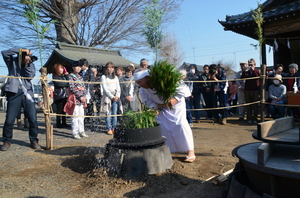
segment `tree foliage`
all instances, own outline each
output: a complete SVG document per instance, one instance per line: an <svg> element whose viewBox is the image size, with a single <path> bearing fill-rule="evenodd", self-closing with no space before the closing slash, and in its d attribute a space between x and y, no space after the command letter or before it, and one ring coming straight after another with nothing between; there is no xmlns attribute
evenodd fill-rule
<svg viewBox="0 0 300 198"><path fill-rule="evenodd" d="M143 35L145 35L148 43L153 50L155 54L156 60L157 62L158 55L158 51L160 47L159 45L162 40L163 35L162 32L162 19L165 12L165 10L160 9L159 6L159 0L152 0L152 3L147 5L143 11L144 15L144 20L145 26L143 30Z"/></svg>
<svg viewBox="0 0 300 198"><path fill-rule="evenodd" d="M47 24L52 21L54 23L49 27L52 29L45 34L45 39L44 48L57 42L63 42L71 44L92 47L98 47L114 49L145 50L147 46L145 39L142 38L143 20L143 11L147 3L153 0L42 0L38 6L39 10L39 19L41 23ZM2 23L6 36L0 40L1 42L10 45L25 41L35 47L37 42L34 36L34 27L28 25L22 15L23 4L17 4L18 0L1 0L0 4ZM159 3L160 8L165 10L169 14L164 15L163 23L166 24L174 20L176 11L178 10L179 4L182 0L164 0Z"/></svg>
<svg viewBox="0 0 300 198"><path fill-rule="evenodd" d="M39 13L38 15L39 11L38 5L41 3L41 0L19 0L19 3L25 6L22 8L24 9L23 14L23 16L28 20L28 24L32 25L34 28L38 42L40 59L41 65L43 65L42 56L42 44L44 40L45 36L45 33L49 30L50 24L50 23L45 24L41 24L40 22Z"/></svg>
<svg viewBox="0 0 300 198"><path fill-rule="evenodd" d="M256 48L260 47L259 48L260 56L260 60L262 63L262 49L264 41L263 24L264 20L263 16L262 7L263 5L259 3L258 2L258 7L254 10L252 10L253 14L251 16L254 20L257 25L257 29L256 27L255 32L258 38L258 45L252 45Z"/></svg>

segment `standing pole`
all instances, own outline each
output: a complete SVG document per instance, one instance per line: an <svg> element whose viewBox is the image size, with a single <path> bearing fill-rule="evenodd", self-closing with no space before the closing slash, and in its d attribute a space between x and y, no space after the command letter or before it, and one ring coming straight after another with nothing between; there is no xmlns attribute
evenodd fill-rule
<svg viewBox="0 0 300 198"><path fill-rule="evenodd" d="M264 122L265 118L265 99L266 77L266 49L265 40L262 44L261 51L261 59L262 63L260 68L261 68L260 88L260 97L261 115L261 122Z"/></svg>
<svg viewBox="0 0 300 198"><path fill-rule="evenodd" d="M50 112L50 101L48 92L47 77L47 68L42 67L41 70L41 78L42 88L43 102L43 106L45 119L46 137L46 149L49 150L53 149L53 126L51 125Z"/></svg>

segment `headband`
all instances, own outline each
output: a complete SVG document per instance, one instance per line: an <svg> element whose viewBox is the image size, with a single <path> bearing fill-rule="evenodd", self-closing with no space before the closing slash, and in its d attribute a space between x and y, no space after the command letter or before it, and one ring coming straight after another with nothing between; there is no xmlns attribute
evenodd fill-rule
<svg viewBox="0 0 300 198"><path fill-rule="evenodd" d="M145 77L150 75L148 70L140 70L142 71L134 72L134 80L136 81L141 79Z"/></svg>

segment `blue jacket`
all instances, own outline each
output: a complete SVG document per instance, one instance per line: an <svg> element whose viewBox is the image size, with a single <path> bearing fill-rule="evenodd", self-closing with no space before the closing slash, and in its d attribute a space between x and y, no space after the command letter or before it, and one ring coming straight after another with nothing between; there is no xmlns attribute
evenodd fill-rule
<svg viewBox="0 0 300 198"><path fill-rule="evenodd" d="M18 56L20 49L21 48L13 48L8 50L4 50L1 52L4 60L8 68L8 76L23 77L28 77L33 78L35 75L36 69L33 63L31 63L26 67L19 68L19 63ZM4 86L3 90L6 92L18 93L18 88L19 90L20 83L18 78L8 78L7 81ZM22 81L23 86L27 89L28 93L33 97L33 91L31 81L31 79L21 79Z"/></svg>

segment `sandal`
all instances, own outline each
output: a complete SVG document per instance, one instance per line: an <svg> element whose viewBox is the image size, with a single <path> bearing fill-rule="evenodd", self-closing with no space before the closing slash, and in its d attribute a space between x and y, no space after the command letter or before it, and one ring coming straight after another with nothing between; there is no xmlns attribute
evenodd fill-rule
<svg viewBox="0 0 300 198"><path fill-rule="evenodd" d="M107 134L109 135L113 135L114 131L112 130L108 130Z"/></svg>
<svg viewBox="0 0 300 198"><path fill-rule="evenodd" d="M186 156L186 159L183 161L186 162L191 163L195 161L196 157L195 155L191 157Z"/></svg>

